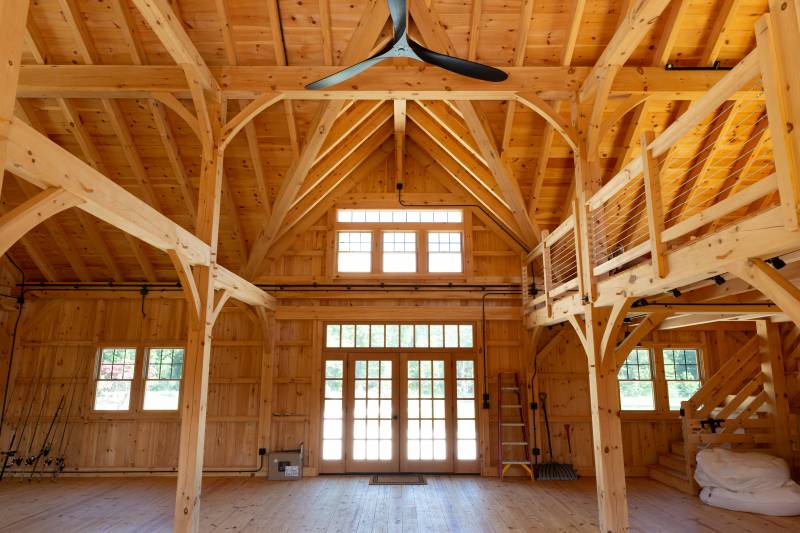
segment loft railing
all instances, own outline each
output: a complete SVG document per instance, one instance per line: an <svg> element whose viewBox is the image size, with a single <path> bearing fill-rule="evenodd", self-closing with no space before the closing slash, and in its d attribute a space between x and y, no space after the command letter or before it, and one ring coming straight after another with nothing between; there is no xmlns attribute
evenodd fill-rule
<svg viewBox="0 0 800 533"><path fill-rule="evenodd" d="M526 305L535 306L543 303L547 308L549 316L552 301L569 292L576 290L578 286L578 265L577 256L575 216L572 215L561 223L552 233L543 232L542 241L526 258L523 276L523 282L530 281L525 293L533 297Z"/></svg>
<svg viewBox="0 0 800 533"><path fill-rule="evenodd" d="M782 124L771 124L770 117L775 117L774 79L762 72L759 64L765 54L760 44L673 123L657 135L646 131L641 138L642 151L586 201L586 222L576 229L574 214L551 233L523 260L523 279L527 289L526 309L531 310L546 306L549 319L553 303L578 288L582 265L590 264L592 281L605 278L649 260L653 265L654 275L662 279L668 275L668 254L678 247L778 205L787 210L786 221L796 220L797 203L785 200L797 186L786 182L798 179L782 155L783 149L773 151L773 138L785 136ZM578 242L586 238L585 248L589 260L581 263Z"/></svg>

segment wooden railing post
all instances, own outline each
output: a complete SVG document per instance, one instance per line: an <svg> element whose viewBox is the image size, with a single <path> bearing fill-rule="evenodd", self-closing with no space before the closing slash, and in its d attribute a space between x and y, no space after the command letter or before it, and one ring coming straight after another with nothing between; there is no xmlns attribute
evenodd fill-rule
<svg viewBox="0 0 800 533"><path fill-rule="evenodd" d="M779 187L780 201L785 213L784 223L788 228L798 228L798 209L800 205L800 72L792 55L800 48L800 26L798 22L798 0L770 0L770 13L763 15L756 24L756 36L768 117Z"/></svg>
<svg viewBox="0 0 800 533"><path fill-rule="evenodd" d="M523 252L521 255L521 287L522 295L521 293L523 309L527 309L530 300L529 291L529 287L531 280L529 274L529 264L527 259L527 255Z"/></svg>
<svg viewBox="0 0 800 533"><path fill-rule="evenodd" d="M594 262L592 258L592 252L593 246L587 201L599 188L597 185L598 181L592 173L596 171L586 158L577 153L574 157L575 165L575 202L574 206L575 226L575 237L577 270L582 299L587 303L595 300L597 294L595 277L593 271Z"/></svg>
<svg viewBox="0 0 800 533"><path fill-rule="evenodd" d="M662 234L664 230L664 222L660 175L657 162L649 146L655 138L653 132L648 130L642 133L641 137L643 173L646 203L646 213L650 243L650 251L655 275L661 278L666 277L668 270L666 258L666 251L662 239Z"/></svg>
<svg viewBox="0 0 800 533"><path fill-rule="evenodd" d="M542 250L543 268L544 288L545 304L548 319L552 317L552 300L550 294L552 287L552 276L551 253L550 246L547 240L549 236L549 230L542 230L542 240L543 246Z"/></svg>

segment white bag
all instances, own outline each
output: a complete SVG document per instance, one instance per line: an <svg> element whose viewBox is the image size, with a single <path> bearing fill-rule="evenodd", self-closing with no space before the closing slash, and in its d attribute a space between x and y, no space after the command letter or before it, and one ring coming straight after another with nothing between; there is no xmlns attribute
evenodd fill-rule
<svg viewBox="0 0 800 533"><path fill-rule="evenodd" d="M695 479L701 487L716 487L738 492L754 492L783 487L790 479L790 472L787 464L783 459L762 453L754 452L735 452L720 448L702 449L697 455L697 467L695 473Z"/></svg>
<svg viewBox="0 0 800 533"><path fill-rule="evenodd" d="M800 515L800 486L791 480L781 487L762 490L755 492L736 492L717 487L704 487L700 493L700 500L709 505L729 510L754 513L773 516L795 516Z"/></svg>

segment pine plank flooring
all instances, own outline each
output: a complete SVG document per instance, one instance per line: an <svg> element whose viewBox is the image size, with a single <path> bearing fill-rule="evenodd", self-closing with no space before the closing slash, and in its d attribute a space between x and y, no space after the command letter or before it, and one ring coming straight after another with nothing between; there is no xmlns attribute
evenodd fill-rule
<svg viewBox="0 0 800 533"><path fill-rule="evenodd" d="M513 531L548 532L597 532L596 499L593 477L571 482L500 481L472 476L427 476L427 486L368 486L368 477L325 476L294 482L269 482L253 478L208 478L203 482L202 531L337 532L490 532ZM62 478L57 481L8 479L0 483L0 531L62 533L77 531L170 531L175 485L175 478L151 477L147 478ZM643 532L743 532L800 531L800 518L775 518L725 511L705 506L699 501L651 480L638 478L628 480L628 489L632 530Z"/></svg>

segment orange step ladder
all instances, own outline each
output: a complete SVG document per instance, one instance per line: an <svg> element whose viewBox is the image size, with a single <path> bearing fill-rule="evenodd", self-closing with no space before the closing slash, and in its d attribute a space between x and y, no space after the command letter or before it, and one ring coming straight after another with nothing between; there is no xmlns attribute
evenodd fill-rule
<svg viewBox="0 0 800 533"><path fill-rule="evenodd" d="M518 372L500 372L498 376L498 417L498 471L501 481L512 467L523 468L532 479L533 471L531 464L526 408L520 386Z"/></svg>

